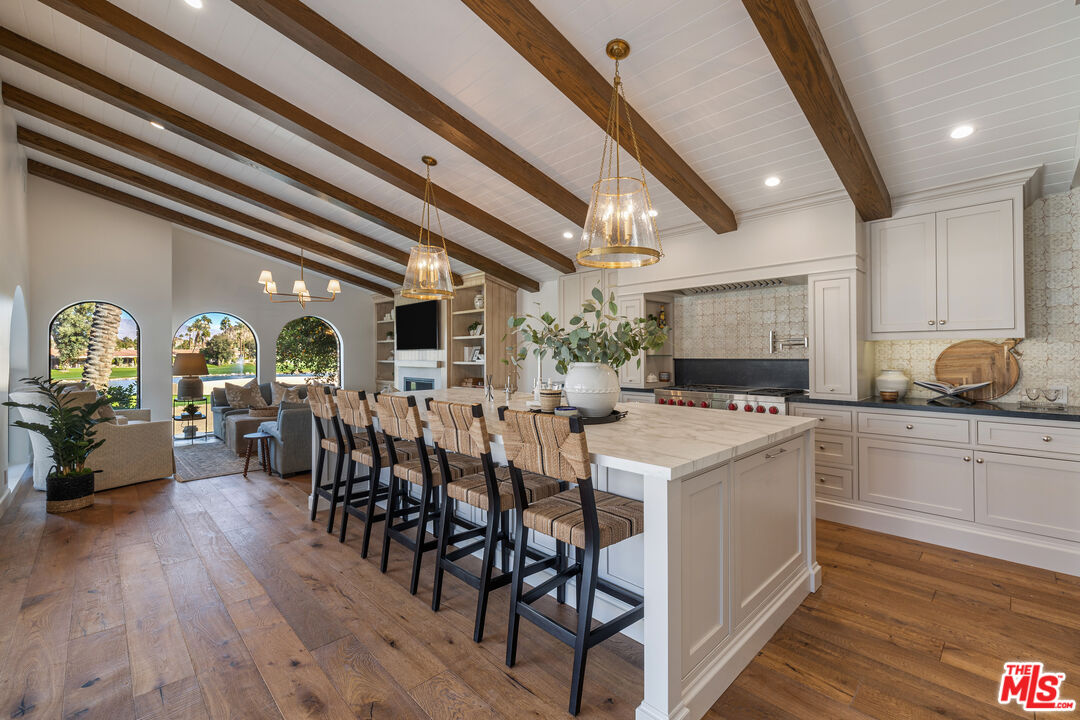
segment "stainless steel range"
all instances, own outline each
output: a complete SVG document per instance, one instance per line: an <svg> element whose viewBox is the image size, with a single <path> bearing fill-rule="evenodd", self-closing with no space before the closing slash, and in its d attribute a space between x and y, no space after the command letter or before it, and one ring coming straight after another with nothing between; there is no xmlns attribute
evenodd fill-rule
<svg viewBox="0 0 1080 720"><path fill-rule="evenodd" d="M778 415L786 415L786 398L805 393L803 389L734 386L709 384L692 384L659 389L655 390L656 404L721 409Z"/></svg>

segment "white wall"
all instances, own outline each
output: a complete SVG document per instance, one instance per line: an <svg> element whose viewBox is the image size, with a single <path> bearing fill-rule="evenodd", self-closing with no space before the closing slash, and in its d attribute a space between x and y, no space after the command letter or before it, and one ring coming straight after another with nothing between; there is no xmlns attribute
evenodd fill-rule
<svg viewBox="0 0 1080 720"><path fill-rule="evenodd" d="M547 311L556 316L559 312L559 297L558 280L542 281L539 290L534 293L529 293L519 289L517 296L518 304L518 315L530 314L537 317ZM531 391L534 380L537 376L537 359L532 356L530 347L530 354L522 364L519 374L518 389L522 391ZM562 379L562 375L555 372L554 363L549 356L544 363L544 374L546 378ZM497 337L492 333L491 338L500 342L505 329L500 329Z"/></svg>
<svg viewBox="0 0 1080 720"><path fill-rule="evenodd" d="M258 373L260 382L268 382L274 378L276 337L286 323L301 316L312 315L324 319L338 331L342 346L342 386L352 389L375 390L373 309L370 292L342 283L343 294L333 303L309 303L306 310L293 303L270 304L257 282L259 271L270 269L279 286L287 290L299 275L298 267L245 249L201 236L177 227L173 232L172 253L172 308L170 338L180 324L192 317L207 312L226 312L241 318L252 327L258 343ZM324 294L327 277L305 270L305 280L314 295Z"/></svg>
<svg viewBox="0 0 1080 720"><path fill-rule="evenodd" d="M30 289L29 256L26 228L26 190L25 157L15 140L15 118L10 110L0 105L0 259L0 383L0 401L6 401L11 381L25 376L28 371L28 341L26 335L26 300ZM26 432L19 430L9 431L0 432L0 508L8 490L8 484L19 480L15 473L7 473L9 465L17 465L28 460ZM8 428L8 409L0 405L0 428Z"/></svg>
<svg viewBox="0 0 1080 720"><path fill-rule="evenodd" d="M48 331L50 322L61 309L82 301L103 301L117 305L128 312L138 324L140 332L140 407L150 408L155 419L165 419L171 412L171 297L172 279L171 224L40 178L31 177L28 194L28 224L31 247L30 358L32 373L48 375Z"/></svg>

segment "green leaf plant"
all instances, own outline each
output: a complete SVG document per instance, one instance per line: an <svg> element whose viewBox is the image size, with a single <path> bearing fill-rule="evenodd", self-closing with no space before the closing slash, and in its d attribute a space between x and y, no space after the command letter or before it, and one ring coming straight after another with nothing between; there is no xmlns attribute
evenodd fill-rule
<svg viewBox="0 0 1080 720"><path fill-rule="evenodd" d="M103 420L95 419L94 414L103 406L111 402L107 396L100 396L93 401L84 405L75 406L64 402L61 381L36 377L22 378L22 382L30 386L44 398L42 403L23 403L8 401L3 403L5 407L33 410L46 414L49 419L49 424L15 420L11 425L38 433L46 438L51 448L54 466L50 477L67 478L80 476L90 472L100 472L86 468L87 457L96 449L104 444L104 440L95 440L95 426Z"/></svg>
<svg viewBox="0 0 1080 720"><path fill-rule="evenodd" d="M565 374L570 364L584 362L605 364L616 370L634 358L640 367L642 351L659 349L667 342L667 336L654 319L620 317L613 292L605 303L604 294L597 288L593 288L590 299L583 303L581 311L570 318L568 326L561 326L549 311L539 315L511 316L508 321L508 331L504 338L504 342L516 335L519 339L517 346L507 346L507 356L502 362L519 368L530 352L540 360L550 355L555 360L557 373Z"/></svg>

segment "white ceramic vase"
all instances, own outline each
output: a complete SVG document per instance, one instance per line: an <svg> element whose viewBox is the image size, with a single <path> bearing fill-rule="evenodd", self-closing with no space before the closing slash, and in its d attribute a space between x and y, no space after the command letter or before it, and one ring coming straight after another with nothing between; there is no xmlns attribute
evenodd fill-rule
<svg viewBox="0 0 1080 720"><path fill-rule="evenodd" d="M568 404L577 408L584 417L602 417L610 414L618 401L620 390L617 373L608 365L590 362L578 362L570 365L566 375L564 387Z"/></svg>
<svg viewBox="0 0 1080 720"><path fill-rule="evenodd" d="M899 400L904 398L909 386L909 379L904 373L898 370L883 370L875 380L878 392L887 391L897 391Z"/></svg>

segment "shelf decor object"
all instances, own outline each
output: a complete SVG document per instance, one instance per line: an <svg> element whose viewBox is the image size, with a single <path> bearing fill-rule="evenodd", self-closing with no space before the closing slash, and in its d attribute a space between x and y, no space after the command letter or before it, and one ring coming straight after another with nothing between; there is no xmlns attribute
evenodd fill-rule
<svg viewBox="0 0 1080 720"><path fill-rule="evenodd" d="M453 281L441 223L430 178L431 167L437 164L436 158L426 155L421 158L426 167L425 193L422 210L418 243L411 249L401 293L401 297L424 300L442 300L454 297ZM431 233L431 216L433 210L439 231L438 236L441 245L433 244Z"/></svg>
<svg viewBox="0 0 1080 720"><path fill-rule="evenodd" d="M327 296L315 296L311 294L306 285L304 278L304 251L301 247L300 254L300 278L294 281L291 293L278 292L276 283L270 270L262 270L259 276L258 283L262 285L265 293L273 303L296 302L303 308L310 302L333 302L341 291L340 281L336 279L330 279L327 284Z"/></svg>
<svg viewBox="0 0 1080 720"><path fill-rule="evenodd" d="M628 41L616 38L606 45L606 54L616 62L599 177L593 186L577 259L582 266L605 268L624 268L639 267L657 263L663 255L656 219L657 212L652 206L629 107L619 72L619 62L629 56L630 48ZM620 141L624 113L631 147L638 166L637 176L623 175L620 165Z"/></svg>

